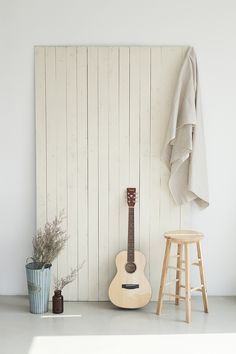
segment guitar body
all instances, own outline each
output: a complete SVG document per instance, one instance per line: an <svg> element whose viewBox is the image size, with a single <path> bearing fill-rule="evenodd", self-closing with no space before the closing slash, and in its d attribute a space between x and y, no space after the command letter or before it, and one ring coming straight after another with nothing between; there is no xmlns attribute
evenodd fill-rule
<svg viewBox="0 0 236 354"><path fill-rule="evenodd" d="M132 267L127 269L127 251L121 251L116 257L116 263L117 271L116 275L112 281L109 288L109 297L112 303L117 306L121 308L131 309L135 309L140 308L146 305L150 301L151 297L151 287L148 281L145 276L144 271L146 263L145 257L142 253L138 251L134 251L134 257L135 261L131 264L135 267L135 271Z"/></svg>

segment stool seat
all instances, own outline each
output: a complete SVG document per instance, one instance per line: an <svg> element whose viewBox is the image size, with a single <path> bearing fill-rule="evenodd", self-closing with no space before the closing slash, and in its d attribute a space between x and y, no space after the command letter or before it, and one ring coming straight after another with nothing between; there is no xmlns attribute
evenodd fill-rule
<svg viewBox="0 0 236 354"><path fill-rule="evenodd" d="M185 242L189 243L193 243L201 240L204 238L203 234L197 231L189 230L172 230L174 231L169 231L164 234L164 237L173 241L173 242L180 243L185 243Z"/></svg>

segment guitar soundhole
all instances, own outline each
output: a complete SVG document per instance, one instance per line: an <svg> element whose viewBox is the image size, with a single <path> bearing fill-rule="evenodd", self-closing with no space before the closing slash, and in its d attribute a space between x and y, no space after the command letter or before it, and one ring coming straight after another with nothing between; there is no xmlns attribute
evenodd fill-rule
<svg viewBox="0 0 236 354"><path fill-rule="evenodd" d="M130 262L126 264L125 269L128 273L134 273L136 271L136 267L135 263L131 262Z"/></svg>

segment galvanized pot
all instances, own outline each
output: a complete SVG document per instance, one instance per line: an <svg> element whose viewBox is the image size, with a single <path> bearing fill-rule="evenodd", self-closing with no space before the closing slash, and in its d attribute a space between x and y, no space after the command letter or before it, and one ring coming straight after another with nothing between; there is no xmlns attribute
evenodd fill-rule
<svg viewBox="0 0 236 354"><path fill-rule="evenodd" d="M48 311L48 305L50 288L51 270L51 264L46 264L34 262L26 264L26 272L28 289L30 308L30 312L36 314L44 313Z"/></svg>

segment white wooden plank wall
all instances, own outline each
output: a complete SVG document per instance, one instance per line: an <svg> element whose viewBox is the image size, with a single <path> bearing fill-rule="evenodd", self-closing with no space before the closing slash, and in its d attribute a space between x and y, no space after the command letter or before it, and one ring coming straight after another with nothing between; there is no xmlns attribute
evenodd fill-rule
<svg viewBox="0 0 236 354"><path fill-rule="evenodd" d="M186 47L35 47L35 76L37 167L37 228L42 227L46 220L51 220L63 209L66 216L63 226L70 236L67 246L53 266L53 275L57 276L64 275L85 260L84 266L75 282L65 288L64 295L67 300L107 300L107 291L110 282L115 273L114 256L127 245L127 229L128 213L125 194L127 186L137 187L138 197L135 212L135 234L136 248L141 250L147 258L146 274L150 280L153 291L153 300L156 300L159 285L164 248L163 234L167 229L187 227L191 224L191 206L177 207L171 198L168 187L169 171L160 159L160 155L171 106L171 102L178 73L186 51Z"/></svg>

